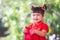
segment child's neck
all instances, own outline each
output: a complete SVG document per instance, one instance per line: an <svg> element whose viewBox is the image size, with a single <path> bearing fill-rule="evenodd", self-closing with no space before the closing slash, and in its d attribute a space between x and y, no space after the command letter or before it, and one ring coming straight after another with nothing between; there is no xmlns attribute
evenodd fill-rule
<svg viewBox="0 0 60 40"><path fill-rule="evenodd" d="M41 22L43 22L43 20L41 21L39 21L35 23L32 24L35 25Z"/></svg>

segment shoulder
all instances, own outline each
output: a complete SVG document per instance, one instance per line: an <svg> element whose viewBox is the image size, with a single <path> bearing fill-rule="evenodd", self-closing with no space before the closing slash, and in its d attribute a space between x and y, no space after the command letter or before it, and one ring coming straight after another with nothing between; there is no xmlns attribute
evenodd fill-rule
<svg viewBox="0 0 60 40"><path fill-rule="evenodd" d="M41 24L45 27L48 27L48 24L43 22L43 24Z"/></svg>
<svg viewBox="0 0 60 40"><path fill-rule="evenodd" d="M42 27L42 31L43 29L46 30L48 33L49 29L49 28L47 24L45 23L43 23Z"/></svg>

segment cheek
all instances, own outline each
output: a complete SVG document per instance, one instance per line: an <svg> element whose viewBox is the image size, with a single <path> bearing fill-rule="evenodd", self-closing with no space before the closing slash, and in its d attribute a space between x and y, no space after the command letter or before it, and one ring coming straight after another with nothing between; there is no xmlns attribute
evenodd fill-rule
<svg viewBox="0 0 60 40"><path fill-rule="evenodd" d="M32 18L33 18L32 14L31 17Z"/></svg>
<svg viewBox="0 0 60 40"><path fill-rule="evenodd" d="M41 16L39 16L38 19L40 20L44 17Z"/></svg>
<svg viewBox="0 0 60 40"><path fill-rule="evenodd" d="M32 21L34 18L32 15L31 17Z"/></svg>

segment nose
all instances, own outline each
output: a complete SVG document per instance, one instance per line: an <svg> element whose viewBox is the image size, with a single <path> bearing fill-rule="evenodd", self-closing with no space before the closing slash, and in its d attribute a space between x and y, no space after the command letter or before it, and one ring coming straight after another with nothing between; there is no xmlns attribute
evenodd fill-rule
<svg viewBox="0 0 60 40"><path fill-rule="evenodd" d="M37 18L37 16L34 17Z"/></svg>

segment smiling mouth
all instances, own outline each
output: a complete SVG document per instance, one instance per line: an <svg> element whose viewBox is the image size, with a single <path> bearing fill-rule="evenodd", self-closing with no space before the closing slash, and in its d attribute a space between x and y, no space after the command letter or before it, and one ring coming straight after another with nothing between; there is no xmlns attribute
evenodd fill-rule
<svg viewBox="0 0 60 40"><path fill-rule="evenodd" d="M37 20L39 19L35 19L33 20Z"/></svg>

